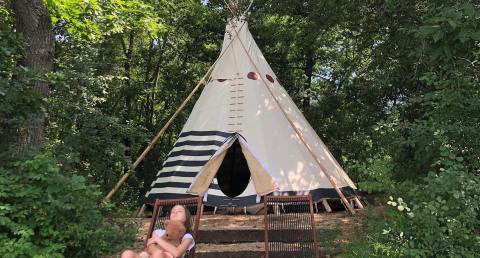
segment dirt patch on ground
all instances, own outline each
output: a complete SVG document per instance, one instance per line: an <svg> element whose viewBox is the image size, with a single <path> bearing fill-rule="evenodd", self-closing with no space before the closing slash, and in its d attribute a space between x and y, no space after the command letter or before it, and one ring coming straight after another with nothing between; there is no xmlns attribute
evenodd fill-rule
<svg viewBox="0 0 480 258"><path fill-rule="evenodd" d="M256 229L260 228L263 229L264 225L263 219L264 219L263 215L203 215L200 224L200 230L214 230L237 229L241 229L245 230L250 229ZM361 210L355 215L350 215L349 213L343 212L325 213L315 214L314 219L318 228L327 228L331 229L336 228L345 228L346 232L348 232L357 227L363 224L363 214Z"/></svg>
<svg viewBox="0 0 480 258"><path fill-rule="evenodd" d="M320 213L314 216L317 229L324 229L324 232L331 232L330 235L322 235L320 239L320 245L325 246L338 247L338 244L347 242L357 233L362 230L365 220L365 216L363 211L358 211L356 215L351 215L346 212ZM263 230L264 226L263 215L203 215L200 222L199 230L202 232L207 232L214 235L216 230ZM210 249L217 251L221 249L228 251L232 250L245 251L263 250L264 246L264 242L256 242L252 243L237 243L218 245L206 244L198 243L197 247L197 251L202 252L206 252ZM150 219L145 218L141 219L137 218L127 219L138 227L137 240L132 246L128 247L137 251L143 250L143 244L150 225ZM119 254L106 257L105 258L119 257Z"/></svg>

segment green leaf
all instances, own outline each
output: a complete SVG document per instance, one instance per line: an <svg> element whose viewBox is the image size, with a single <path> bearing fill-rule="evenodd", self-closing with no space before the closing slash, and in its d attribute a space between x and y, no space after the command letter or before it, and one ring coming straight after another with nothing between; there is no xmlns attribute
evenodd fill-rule
<svg viewBox="0 0 480 258"><path fill-rule="evenodd" d="M435 30L433 34L432 35L433 41L436 43L442 39L443 37L444 36L442 31L440 30Z"/></svg>
<svg viewBox="0 0 480 258"><path fill-rule="evenodd" d="M453 28L456 28L457 26L457 24L452 20L448 20L449 25Z"/></svg>
<svg viewBox="0 0 480 258"><path fill-rule="evenodd" d="M476 41L480 41L480 31L476 31L478 32L473 32L469 34L472 39Z"/></svg>

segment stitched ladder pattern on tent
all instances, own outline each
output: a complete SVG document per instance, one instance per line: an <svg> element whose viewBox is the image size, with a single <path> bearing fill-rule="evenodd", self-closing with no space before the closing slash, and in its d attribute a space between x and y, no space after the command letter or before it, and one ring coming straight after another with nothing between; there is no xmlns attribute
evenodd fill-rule
<svg viewBox="0 0 480 258"><path fill-rule="evenodd" d="M317 245L312 199L310 195L305 196L268 196L264 198L265 242L265 257L268 258L319 257Z"/></svg>

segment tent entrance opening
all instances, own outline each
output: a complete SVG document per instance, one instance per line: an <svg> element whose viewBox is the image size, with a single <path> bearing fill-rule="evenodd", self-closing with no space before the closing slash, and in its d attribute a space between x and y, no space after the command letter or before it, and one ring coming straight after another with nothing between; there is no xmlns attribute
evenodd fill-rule
<svg viewBox="0 0 480 258"><path fill-rule="evenodd" d="M241 194L247 187L249 183L251 174L245 157L242 152L241 146L237 138L233 144L227 151L226 155L216 175L218 184L221 191L228 197L233 198Z"/></svg>

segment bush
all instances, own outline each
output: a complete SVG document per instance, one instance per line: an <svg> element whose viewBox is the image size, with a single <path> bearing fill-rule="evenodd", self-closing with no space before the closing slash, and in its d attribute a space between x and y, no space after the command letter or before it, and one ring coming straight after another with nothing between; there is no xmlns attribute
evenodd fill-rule
<svg viewBox="0 0 480 258"><path fill-rule="evenodd" d="M468 171L462 163L462 159L443 149L442 158L436 165L437 172L430 172L421 184L405 183L400 186L395 198L390 197L387 203L389 206L385 209L380 209L371 216L368 226L368 256L375 257L476 257L480 250L480 178L473 171ZM351 255L355 257L362 257L366 252L360 253Z"/></svg>
<svg viewBox="0 0 480 258"><path fill-rule="evenodd" d="M393 166L391 157L387 155L377 155L372 158L368 158L365 162L356 161L349 165L347 170L352 178L354 178L355 181L360 190L365 191L370 194L375 193L383 193L391 191L395 186L395 182L393 179Z"/></svg>
<svg viewBox="0 0 480 258"><path fill-rule="evenodd" d="M44 155L38 155L32 159L14 162L0 167L0 230L0 257L98 257L104 253L118 250L128 241L133 242L133 230L127 229L123 233L119 227L106 222L99 206L100 193L97 187L87 185L84 178L76 175L66 176L53 160Z"/></svg>

